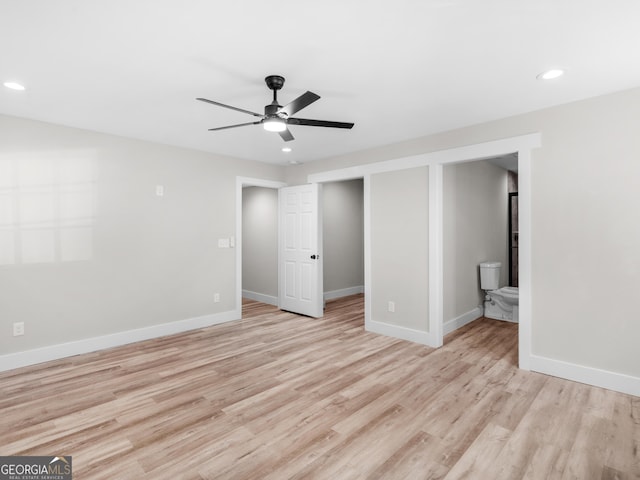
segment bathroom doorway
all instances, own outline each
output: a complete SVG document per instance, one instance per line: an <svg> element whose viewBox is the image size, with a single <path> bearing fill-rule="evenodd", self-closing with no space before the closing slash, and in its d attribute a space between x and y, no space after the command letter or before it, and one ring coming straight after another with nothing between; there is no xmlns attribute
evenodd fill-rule
<svg viewBox="0 0 640 480"><path fill-rule="evenodd" d="M480 288L479 263L495 260L501 263L499 286L517 286L518 274L517 238L518 234L517 200L518 180L518 157L515 153L498 157L473 160L445 165L443 171L443 330L445 335L483 316L484 310L485 292Z"/></svg>

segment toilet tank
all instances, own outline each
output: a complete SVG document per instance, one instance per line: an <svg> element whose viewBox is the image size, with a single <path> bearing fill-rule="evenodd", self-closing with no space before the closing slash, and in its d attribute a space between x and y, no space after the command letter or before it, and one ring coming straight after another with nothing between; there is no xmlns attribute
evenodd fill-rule
<svg viewBox="0 0 640 480"><path fill-rule="evenodd" d="M480 264L480 288L483 290L495 290L499 288L499 284L501 267L501 262L484 262Z"/></svg>

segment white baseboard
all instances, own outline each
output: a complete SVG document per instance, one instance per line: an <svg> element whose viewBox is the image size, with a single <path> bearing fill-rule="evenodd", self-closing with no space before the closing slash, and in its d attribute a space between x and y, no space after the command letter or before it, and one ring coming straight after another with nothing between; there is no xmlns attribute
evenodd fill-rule
<svg viewBox="0 0 640 480"><path fill-rule="evenodd" d="M586 384L611 390L640 397L640 378L627 375L585 366L539 356L535 355L531 355L530 360L530 370L549 375Z"/></svg>
<svg viewBox="0 0 640 480"><path fill-rule="evenodd" d="M0 371L4 371L45 362L119 346L136 342L202 328L239 319L241 318L241 313L237 310L208 315L116 333L60 344L9 354L0 355Z"/></svg>
<svg viewBox="0 0 640 480"><path fill-rule="evenodd" d="M330 300L347 296L364 293L364 286L358 286L352 287L336 290L324 292L324 300Z"/></svg>
<svg viewBox="0 0 640 480"><path fill-rule="evenodd" d="M251 291L246 290L242 290L242 296L249 299L271 305L278 306L278 297L259 293Z"/></svg>
<svg viewBox="0 0 640 480"><path fill-rule="evenodd" d="M447 321L443 325L443 335L450 333L459 328L475 320L483 315L483 308L479 306L468 312L467 312L462 315Z"/></svg>
<svg viewBox="0 0 640 480"><path fill-rule="evenodd" d="M431 334L430 333L409 328L375 321L372 321L365 324L365 329L371 332L392 337L417 343L433 347L435 348L435 343Z"/></svg>
<svg viewBox="0 0 640 480"><path fill-rule="evenodd" d="M323 299L326 301L352 295L364 293L364 286L356 286L342 289L324 292ZM278 297L263 294L247 290L242 290L242 296L249 299L276 306L278 305Z"/></svg>

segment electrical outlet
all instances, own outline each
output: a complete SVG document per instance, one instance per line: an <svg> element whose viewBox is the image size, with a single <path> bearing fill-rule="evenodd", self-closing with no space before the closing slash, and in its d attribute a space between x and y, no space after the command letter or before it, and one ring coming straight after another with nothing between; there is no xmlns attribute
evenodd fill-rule
<svg viewBox="0 0 640 480"><path fill-rule="evenodd" d="M163 185L156 185L156 196L164 196L164 189Z"/></svg>
<svg viewBox="0 0 640 480"><path fill-rule="evenodd" d="M13 323L13 336L20 336L24 335L25 331L25 327L24 322L15 322L17 323Z"/></svg>
<svg viewBox="0 0 640 480"><path fill-rule="evenodd" d="M214 296L214 303L219 303L220 301L220 295L219 293L215 293Z"/></svg>
<svg viewBox="0 0 640 480"><path fill-rule="evenodd" d="M395 313L395 302L393 301L389 301L388 304L388 311L393 313L394 311Z"/></svg>

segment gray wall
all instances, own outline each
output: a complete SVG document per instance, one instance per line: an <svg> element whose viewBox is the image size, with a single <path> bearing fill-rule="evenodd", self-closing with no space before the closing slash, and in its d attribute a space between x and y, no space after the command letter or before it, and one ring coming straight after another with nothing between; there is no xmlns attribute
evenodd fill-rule
<svg viewBox="0 0 640 480"><path fill-rule="evenodd" d="M278 189L258 187L247 187L243 189L242 234L242 290L274 297L277 304L278 286Z"/></svg>
<svg viewBox="0 0 640 480"><path fill-rule="evenodd" d="M483 302L484 294L480 288L478 264L484 261L502 261L501 279L500 286L506 285L508 280L508 210L507 171L483 160L455 165L448 165L443 168L443 258L444 293L443 316L445 322L470 312Z"/></svg>
<svg viewBox="0 0 640 480"><path fill-rule="evenodd" d="M324 287L325 293L346 289L358 288L364 286L364 222L363 199L363 181L360 179L341 182L334 182L323 184L323 219Z"/></svg>
<svg viewBox="0 0 640 480"><path fill-rule="evenodd" d="M282 168L13 118L0 116L1 179L11 177L10 187L2 186L3 241L18 221L6 211L25 208L25 229L34 228L19 245L25 252L5 253L0 272L0 352L6 353L236 308L233 292L235 273L233 249L215 249L218 238L230 237L235 230L235 175L281 180ZM287 184L305 183L308 174L539 132L543 143L532 157L532 354L640 378L640 359L637 346L640 325L635 298L640 286L640 222L632 221L634 211L619 206L640 204L640 137L637 133L637 120L640 113L640 88L574 103L285 169ZM381 174L372 177L372 297L375 319L385 319L386 302L398 294L424 303L425 283L385 265L385 257L397 255L406 263L405 254L425 250L424 232L411 236L394 235L395 228L404 235L407 222L426 217L426 209L407 209L403 197L425 198L427 169L416 178ZM400 312L388 321L422 330L426 324L425 304L416 306L417 315ZM26 176L32 184L16 189L15 170L45 171L29 167L31 161L54 165L53 174ZM46 185L64 186L68 190L57 190L55 213L46 213ZM7 206L7 197L34 193L25 207ZM27 336L10 337L11 322L26 321ZM62 221L53 234L53 248L47 242L52 233L41 232L55 217ZM165 184L166 195L160 199L154 195L155 184ZM48 261L25 263L18 259L26 252L28 261L40 258ZM423 263L416 262L419 276L427 278ZM212 292L221 292L221 303L212 303ZM65 231L61 225L77 227L77 232ZM399 283L392 284L387 277L391 274ZM43 188L32 193L33 183Z"/></svg>
<svg viewBox="0 0 640 480"><path fill-rule="evenodd" d="M287 169L287 183L305 182L308 174L474 144L536 132L541 133L542 147L533 151L531 184L532 192L532 286L532 354L546 358L633 376L640 377L640 356L636 345L640 334L640 323L635 298L640 286L640 223L630 219L631 210L621 209L621 205L640 205L638 182L640 175L640 137L637 133L637 120L640 114L640 88L608 95L360 152ZM384 269L373 272L374 303L384 301L394 294ZM382 224L372 234L374 264L384 262L384 256L396 254L395 250L375 248L378 236L389 237ZM393 189L372 190L372 205L382 205L397 194ZM413 218L417 213L398 208L397 218L388 218L388 228L392 229ZM424 295L424 285L405 280L400 280L410 296ZM425 248L421 238L407 238L402 249L415 250ZM403 314L395 320L407 326L415 324L415 318Z"/></svg>
<svg viewBox="0 0 640 480"><path fill-rule="evenodd" d="M428 190L429 174L427 166L372 175L371 180L371 219L372 279L371 293L372 301L372 317L377 321L423 331L428 331L428 245ZM388 305L389 300L395 303L395 312L389 312Z"/></svg>
<svg viewBox="0 0 640 480"><path fill-rule="evenodd" d="M209 154L0 115L0 330L0 353L5 354L166 323L235 309L235 249L217 247L219 239L235 235L235 199L236 175L282 181L282 168L259 163L219 157ZM26 335L12 337L12 322L25 322ZM164 185L165 196L159 198L155 193L156 185ZM220 293L220 303L213 303L214 293Z"/></svg>

